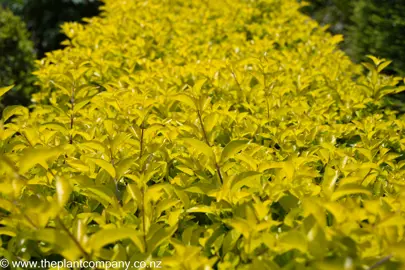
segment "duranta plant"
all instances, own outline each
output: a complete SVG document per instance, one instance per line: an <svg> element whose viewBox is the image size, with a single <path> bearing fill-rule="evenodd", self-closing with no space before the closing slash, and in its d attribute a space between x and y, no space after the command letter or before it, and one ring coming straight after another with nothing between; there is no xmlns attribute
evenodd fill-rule
<svg viewBox="0 0 405 270"><path fill-rule="evenodd" d="M375 269L399 269L405 259L405 197L404 180L405 122L403 117L382 106L384 96L404 90L402 78L386 76L381 72L390 62L373 57L363 66L354 65L345 54L336 47L343 37L330 35L314 21L299 12L301 5L293 0L153 0L145 1L105 0L102 15L88 20L88 26L70 22L62 27L70 39L65 41L66 49L49 53L36 73L42 89L32 97L36 104L31 108L12 106L4 110L0 127L0 159L1 255L10 260L66 259L71 260L162 260L163 269Z"/></svg>

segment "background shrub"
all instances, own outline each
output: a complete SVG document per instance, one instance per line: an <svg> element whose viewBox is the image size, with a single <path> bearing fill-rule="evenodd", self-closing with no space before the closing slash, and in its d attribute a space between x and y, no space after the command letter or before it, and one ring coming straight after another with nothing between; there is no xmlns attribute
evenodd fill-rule
<svg viewBox="0 0 405 270"><path fill-rule="evenodd" d="M39 89L34 85L35 77L31 74L34 70L34 62L36 58L43 58L46 52L63 48L62 41L67 38L61 31L60 25L66 21L79 21L84 17L90 17L98 14L101 2L93 0L77 0L65 1L43 0L34 1L22 0L0 0L0 4L4 7L0 9L0 63L3 68L0 72L0 86L15 84L14 90L5 95L0 104L0 112L6 106L19 104L27 106L30 102L30 94Z"/></svg>
<svg viewBox="0 0 405 270"><path fill-rule="evenodd" d="M388 67L386 71L387 72L405 75L405 54L403 49L405 46L405 16L405 2L392 0L358 0L354 1L344 0L309 0L310 5L302 9L322 24L329 24L331 32L335 34L344 34L345 38L345 42L340 45L356 62L365 61L365 55L372 54L395 61Z"/></svg>
<svg viewBox="0 0 405 270"><path fill-rule="evenodd" d="M353 1L347 0L311 0L306 2L310 3L302 9L306 13L311 15L312 17L323 25L329 24L331 26L328 30L335 34L341 34L346 33L347 27L352 23L350 18L353 12Z"/></svg>
<svg viewBox="0 0 405 270"><path fill-rule="evenodd" d="M35 55L32 41L24 23L19 17L14 15L11 11L0 7L0 86L4 86L16 84L12 91L3 97L0 104L0 111L4 108L4 104L11 105L20 104L27 105L29 101L30 95L34 88L33 84L34 78L31 74L34 68Z"/></svg>
<svg viewBox="0 0 405 270"><path fill-rule="evenodd" d="M351 58L355 62L359 63L367 59L366 55L374 55L395 61L386 68L385 72L390 74L405 75L405 56L403 48L405 48L405 16L405 1L381 0L359 0L355 1L337 0L309 0L310 5L302 9L305 13L309 14L315 19L323 25L330 25L329 31L335 34L343 34L345 38L339 47L346 52ZM400 113L405 113L405 95L401 93L391 95L386 100L386 106L394 108Z"/></svg>
<svg viewBox="0 0 405 270"><path fill-rule="evenodd" d="M364 61L364 55L368 54L377 55L394 61L392 65L386 70L388 71L403 75L405 74L405 8L405 1L379 0L361 0L353 2L353 10L351 18L353 24L348 26L348 33L347 31L348 40L347 44L350 54L356 59L360 61Z"/></svg>
<svg viewBox="0 0 405 270"><path fill-rule="evenodd" d="M85 17L92 17L98 15L101 2L96 0L37 0L33 1L29 0L2 0L4 5L10 8L15 14L19 16L25 21L32 36L38 58L42 58L46 52L62 48L61 43L66 37L61 31L60 27L63 22L79 21Z"/></svg>

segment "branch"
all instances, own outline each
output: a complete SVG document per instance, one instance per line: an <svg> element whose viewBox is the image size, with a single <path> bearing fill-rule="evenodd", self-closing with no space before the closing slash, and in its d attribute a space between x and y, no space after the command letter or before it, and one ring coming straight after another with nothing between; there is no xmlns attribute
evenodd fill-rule
<svg viewBox="0 0 405 270"><path fill-rule="evenodd" d="M72 90L70 102L71 106L70 124L70 128L71 132L72 132L74 124L74 107L75 103L74 94L75 92L74 87ZM70 134L69 139L69 144L73 144L73 136L74 135Z"/></svg>
<svg viewBox="0 0 405 270"><path fill-rule="evenodd" d="M368 268L368 270L376 269L377 268L384 264L386 262L390 260L393 256L394 255L390 255L383 257L383 258Z"/></svg>
<svg viewBox="0 0 405 270"><path fill-rule="evenodd" d="M84 249L80 243L78 241L72 234L64 224L60 218L58 217L56 217L56 219L59 223L64 231L65 231L75 244L88 261L91 259L89 255Z"/></svg>
<svg viewBox="0 0 405 270"><path fill-rule="evenodd" d="M207 134L205 130L205 129L202 118L200 110L197 107L197 112L198 116L201 126L204 138L204 139L206 143L209 147L212 147L210 143L209 142ZM221 184L223 183L223 178L220 169L220 167L216 161L214 156L214 160L217 173Z"/></svg>

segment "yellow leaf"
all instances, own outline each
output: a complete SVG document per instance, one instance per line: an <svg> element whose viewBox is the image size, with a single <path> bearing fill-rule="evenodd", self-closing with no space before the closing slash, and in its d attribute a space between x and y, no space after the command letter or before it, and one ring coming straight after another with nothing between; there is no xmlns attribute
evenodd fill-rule
<svg viewBox="0 0 405 270"><path fill-rule="evenodd" d="M70 181L61 177L57 177L56 182L56 189L57 199L60 206L64 206L68 201L71 193L72 191L72 187L69 182Z"/></svg>
<svg viewBox="0 0 405 270"><path fill-rule="evenodd" d="M100 159L92 159L93 162L100 167L109 173L111 177L115 178L116 176L116 172L114 168L111 163L108 162L104 160Z"/></svg>
<svg viewBox="0 0 405 270"><path fill-rule="evenodd" d="M46 169L48 169L48 160L58 157L62 152L63 151L59 148L50 148L43 147L39 148L29 148L24 151L23 154L20 159L19 166L20 173L22 174L26 172L30 169L37 164L39 164Z"/></svg>
<svg viewBox="0 0 405 270"><path fill-rule="evenodd" d="M0 89L0 97L3 96L3 95L14 87L14 85L10 85L12 86L2 87Z"/></svg>
<svg viewBox="0 0 405 270"><path fill-rule="evenodd" d="M182 140L184 141L184 142L194 148L198 151L202 153L208 157L213 157L213 152L211 148L205 143L199 140L192 138L186 138Z"/></svg>
<svg viewBox="0 0 405 270"><path fill-rule="evenodd" d="M354 184L348 184L340 186L332 195L330 200L335 201L345 196L357 194L362 194L370 196L371 195L371 191L368 189L360 185Z"/></svg>

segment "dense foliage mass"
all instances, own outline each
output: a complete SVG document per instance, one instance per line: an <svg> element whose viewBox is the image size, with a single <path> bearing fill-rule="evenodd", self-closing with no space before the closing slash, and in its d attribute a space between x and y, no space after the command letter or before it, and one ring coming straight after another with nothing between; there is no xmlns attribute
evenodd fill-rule
<svg viewBox="0 0 405 270"><path fill-rule="evenodd" d="M100 260L154 260L162 258L163 269L365 269L370 268L398 269L405 258L404 248L405 204L404 180L405 121L392 111L382 107L383 96L404 90L402 78L385 76L381 73L389 62L372 57L364 66L369 71L368 76L335 46L343 38L330 35L314 21L299 12L300 4L293 0L163 0L143 1L105 0L103 16L91 19L86 26L75 23L64 24L64 31L69 37L66 49L53 52L40 62L41 68L36 72L43 90L32 97L37 104L30 110L19 105L4 109L0 129L1 255L11 260L37 260L45 258Z"/></svg>
<svg viewBox="0 0 405 270"><path fill-rule="evenodd" d="M27 105L29 99L29 95L32 91L34 87L32 85L34 78L31 74L34 68L35 53L34 52L33 44L30 40L29 34L24 23L8 9L2 9L0 6L0 86L15 84L17 84L15 88L2 98L0 98L0 111L4 108L4 104L10 105L21 104Z"/></svg>

